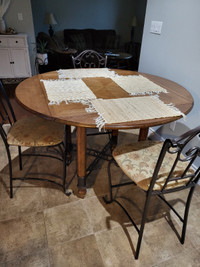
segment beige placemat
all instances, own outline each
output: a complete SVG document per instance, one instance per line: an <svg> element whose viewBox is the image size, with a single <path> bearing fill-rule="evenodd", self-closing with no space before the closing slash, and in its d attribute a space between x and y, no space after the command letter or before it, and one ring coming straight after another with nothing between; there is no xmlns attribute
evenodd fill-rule
<svg viewBox="0 0 200 267"><path fill-rule="evenodd" d="M167 90L151 81L147 78L141 75L134 75L122 76L118 75L116 76L111 78L114 82L118 84L120 87L131 95L138 95L151 94L155 93L157 94L163 92L163 93L167 93Z"/></svg>
<svg viewBox="0 0 200 267"><path fill-rule="evenodd" d="M114 71L110 70L107 68L88 68L84 69L77 68L79 69L61 69L57 71L59 79L60 78L79 78L96 77L104 77L106 78L113 77L117 74Z"/></svg>
<svg viewBox="0 0 200 267"><path fill-rule="evenodd" d="M50 100L49 105L56 104L60 104L63 100L67 104L70 102L80 102L84 104L88 104L88 100L89 101L93 99L96 99L96 97L92 91L89 88L81 79L76 79L78 80L72 79L67 80L63 79L65 80L40 80L44 85L47 95L49 102Z"/></svg>
<svg viewBox="0 0 200 267"><path fill-rule="evenodd" d="M154 96L145 96L141 97L134 97L114 99L100 99L92 100L90 107L85 109L88 112L97 112L99 116L98 116L96 120L96 124L100 131L106 123L110 124L115 123L120 123L124 122L144 120L160 118L168 117L185 116L182 112L173 106L172 104L168 105L161 101L158 97Z"/></svg>

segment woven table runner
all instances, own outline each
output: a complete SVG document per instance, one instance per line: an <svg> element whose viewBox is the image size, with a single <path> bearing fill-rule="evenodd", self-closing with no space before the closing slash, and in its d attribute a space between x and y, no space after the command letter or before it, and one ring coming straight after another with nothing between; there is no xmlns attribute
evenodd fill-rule
<svg viewBox="0 0 200 267"><path fill-rule="evenodd" d="M112 71L107 68L94 68L82 69L78 68L80 69L61 69L57 71L59 79L60 78L79 78L96 77L104 77L106 78L113 77L116 75L114 71Z"/></svg>
<svg viewBox="0 0 200 267"><path fill-rule="evenodd" d="M80 102L87 105L89 100L96 99L96 97L94 94L84 82L80 79L75 80L75 79L67 80L40 80L44 85L49 102L50 101L49 105L56 104L60 104L63 100L67 104L70 102Z"/></svg>
<svg viewBox="0 0 200 267"><path fill-rule="evenodd" d="M106 123L110 124L115 123L120 123L132 121L136 121L168 117L185 116L183 113L172 105L168 105L161 101L158 97L154 96L144 96L142 97L134 97L114 99L100 99L92 100L90 107L85 109L88 112L97 112L99 116L96 120L97 127L98 127L100 131L105 124Z"/></svg>
<svg viewBox="0 0 200 267"><path fill-rule="evenodd" d="M120 86L120 87L131 95L142 95L147 94L158 93L156 94L163 92L163 93L167 93L167 90L158 85L151 81L147 78L142 76L143 75L135 75L123 76L117 75L119 76L112 77L111 79Z"/></svg>

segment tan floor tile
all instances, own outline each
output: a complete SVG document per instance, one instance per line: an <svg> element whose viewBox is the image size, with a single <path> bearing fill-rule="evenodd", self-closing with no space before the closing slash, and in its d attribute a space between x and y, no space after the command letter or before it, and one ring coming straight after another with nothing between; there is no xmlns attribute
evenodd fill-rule
<svg viewBox="0 0 200 267"><path fill-rule="evenodd" d="M0 223L0 231L1 235L0 244L0 263L16 260L20 258L25 257L30 254L35 253L46 247L47 243L46 244L46 239L44 221L44 217L42 212L34 213L18 218L10 220L2 221Z"/></svg>
<svg viewBox="0 0 200 267"><path fill-rule="evenodd" d="M144 234L140 251L139 259L137 260L134 258L137 241L138 236L136 231L133 226L122 225L122 228L118 227L108 231L99 232L95 234L101 255L105 262L105 266L152 266L158 262L164 261L169 259L177 254L187 250L194 250L188 238L185 246L181 245L177 237L169 225L164 218L163 218L147 223L146 222Z"/></svg>
<svg viewBox="0 0 200 267"><path fill-rule="evenodd" d="M200 210L200 202L198 202L193 198L191 202L189 213L187 226L186 233L186 238L189 238L196 248L200 248L200 230L199 226ZM179 201L171 201L171 205L172 203L173 205L182 217L183 219L185 207L185 199L183 202L181 198L178 198ZM170 211L170 215L173 222L174 220L182 229L182 223L178 218L173 212L174 211Z"/></svg>
<svg viewBox="0 0 200 267"><path fill-rule="evenodd" d="M145 229L139 260L134 260L134 255L138 234L123 211L115 202L106 206L101 197L108 194L107 166L109 162L100 160L87 180L87 194L82 201L77 196L77 178L74 179L69 187L75 192L69 197L62 192L61 188L53 184L43 182L27 181L23 182L15 181L14 198L9 199L9 190L8 167L3 146L0 141L0 149L1 153L0 158L0 199L1 203L0 210L0 266L7 266L79 266L143 266L190 266L198 266L200 243L199 223L200 185L196 188L191 205L185 244L181 245L176 235L164 217L169 216L180 234L180 223L174 217L165 204L159 199L153 198L150 207L150 211ZM17 157L13 161L15 175L19 176L23 174L27 175L27 169L33 173L42 172L44 178L50 178L49 174L60 175L62 171L62 163L49 159L30 158L22 160L25 168L22 173L19 170ZM114 190L114 195L122 202L135 220L139 222L141 218L141 213L145 199L144 193L135 186L131 185ZM186 195L184 191L166 195L172 205L182 211L185 203ZM118 143L123 144L137 141L139 130L119 131ZM108 142L108 135L101 136L87 137L88 147L100 149ZM127 177L116 166L112 166L113 181L126 181ZM67 181L74 176L76 169L76 151L73 151L73 161L67 169ZM16 148L12 148L13 159L17 154ZM88 156L87 167L94 158ZM75 132L73 138L75 143ZM59 179L52 176L52 179ZM21 183L20 187L16 186Z"/></svg>
<svg viewBox="0 0 200 267"><path fill-rule="evenodd" d="M95 238L93 235L89 235L89 236L79 239L61 244L56 246L53 246L50 250L50 254L51 266L60 267L72 266L75 267L91 267L95 266L100 267L104 266L102 260L100 253L99 253Z"/></svg>
<svg viewBox="0 0 200 267"><path fill-rule="evenodd" d="M200 200L200 186L198 183L197 185L194 192L195 198L196 196L199 202Z"/></svg>
<svg viewBox="0 0 200 267"><path fill-rule="evenodd" d="M143 248L145 253L145 257L141 257L139 260L135 260L134 256L135 252L135 246L138 236L135 230L132 225L127 231L126 227L124 228L118 227L108 231L106 230L95 234L100 253L104 262L104 266L107 267L109 266L118 267L124 266L129 267L139 266L144 267L150 266L154 263L150 248L146 246L144 241Z"/></svg>
<svg viewBox="0 0 200 267"><path fill-rule="evenodd" d="M132 185L124 186L113 190L113 198L117 200L127 211L135 222L136 223L140 223L141 221L143 211L146 198L146 194L139 188L133 184ZM148 220L154 220L154 219L163 217L163 214L166 214L169 210L163 202L156 196L152 196L151 200L149 205Z"/></svg>
<svg viewBox="0 0 200 267"><path fill-rule="evenodd" d="M83 208L82 199L78 201L74 202L47 209L44 211L47 236L49 246L53 246L60 243L80 238L84 236L88 235L92 233L92 229L87 215Z"/></svg>
<svg viewBox="0 0 200 267"><path fill-rule="evenodd" d="M188 222L187 226L186 237L188 237L194 245L195 248L200 249L200 213L200 202L196 203L192 203L190 208Z"/></svg>
<svg viewBox="0 0 200 267"><path fill-rule="evenodd" d="M41 199L43 203L43 208L45 209L55 207L63 204L68 203L75 201L78 201L79 199L77 196L72 193L70 194L72 195L68 196L63 192L62 188L53 184L48 184L48 186L43 187L41 190Z"/></svg>
<svg viewBox="0 0 200 267"><path fill-rule="evenodd" d="M189 189L185 190L184 190L168 194L165 195L165 197L170 203L174 207L179 209L183 209L187 200L188 192L189 194ZM200 197L198 197L198 193L196 189L193 194L192 201L192 203L195 203L200 201ZM195 193L196 191L196 195Z"/></svg>
<svg viewBox="0 0 200 267"><path fill-rule="evenodd" d="M35 187L33 183L27 183L18 181L14 181L14 195L12 199L9 196L9 188L0 182L0 197L1 201L0 210L0 220L6 220L10 219L24 215L26 215L29 213L41 211L43 210L43 205L41 197L41 192L40 188L37 183ZM9 180L8 175L2 175L1 173L0 177L2 176L4 181L7 177L7 180ZM16 185L19 185L20 183L20 187L16 187Z"/></svg>
<svg viewBox="0 0 200 267"><path fill-rule="evenodd" d="M199 267L200 265L200 252L195 250L187 250L183 252L178 254L166 261L162 262L159 264L154 265L154 267L175 267L179 266L184 267Z"/></svg>
<svg viewBox="0 0 200 267"><path fill-rule="evenodd" d="M50 266L49 259L49 254L47 249L41 249L42 250L38 251L37 252L32 254L32 253L26 256L19 259L16 259L13 261L5 263L5 267L18 267L16 266L23 267L48 267Z"/></svg>
<svg viewBox="0 0 200 267"><path fill-rule="evenodd" d="M182 232L179 226L174 222L169 224L169 222L164 218L162 218L157 220L146 223L144 233L144 239L147 245L151 248L152 254L152 255L156 255L156 262L160 262L166 260L167 260L172 257L183 251L185 251L188 249L193 250L193 248L189 238L186 238L185 244L183 246L180 242L179 239L174 231L175 228L178 233ZM145 255L142 246L141 247L141 255L139 256Z"/></svg>
<svg viewBox="0 0 200 267"><path fill-rule="evenodd" d="M106 205L103 200L102 197L96 198L98 197L92 197L84 200L83 204L85 209L86 210L91 224L93 228L93 231L96 232L101 231L107 229L111 229L118 226L123 223L128 222L129 224L127 217L121 208L114 202L110 204Z"/></svg>
<svg viewBox="0 0 200 267"><path fill-rule="evenodd" d="M103 169L99 169L92 171L92 172L89 177L88 177L86 181L87 187L87 197L105 195L108 191L108 185L107 172L107 168L101 168Z"/></svg>
<svg viewBox="0 0 200 267"><path fill-rule="evenodd" d="M5 146L1 138L0 141L0 152L1 150L0 157L0 171L8 164L8 160L6 151ZM18 155L18 148L15 146L10 146L10 150L11 156L12 159L16 158ZM27 149L28 148L24 148L22 149L23 151Z"/></svg>

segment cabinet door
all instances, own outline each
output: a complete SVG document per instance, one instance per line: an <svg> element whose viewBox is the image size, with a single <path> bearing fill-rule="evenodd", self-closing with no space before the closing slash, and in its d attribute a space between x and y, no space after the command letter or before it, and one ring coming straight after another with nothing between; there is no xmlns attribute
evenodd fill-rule
<svg viewBox="0 0 200 267"><path fill-rule="evenodd" d="M10 55L10 50L6 48L1 48L0 51L0 78L11 78L13 77L12 64L13 66L12 61Z"/></svg>
<svg viewBox="0 0 200 267"><path fill-rule="evenodd" d="M12 64L14 75L14 77L28 77L30 76L30 72L28 58L28 54L27 49L13 48L11 50L11 54L12 60L14 63Z"/></svg>

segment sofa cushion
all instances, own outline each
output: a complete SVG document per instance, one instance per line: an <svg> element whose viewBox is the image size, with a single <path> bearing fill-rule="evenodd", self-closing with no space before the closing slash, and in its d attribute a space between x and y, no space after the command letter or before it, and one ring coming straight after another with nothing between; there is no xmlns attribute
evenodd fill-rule
<svg viewBox="0 0 200 267"><path fill-rule="evenodd" d="M74 33L76 34L72 34L70 37L72 41L74 44L74 48L76 48L78 50L85 50L87 47L85 37L83 33Z"/></svg>
<svg viewBox="0 0 200 267"><path fill-rule="evenodd" d="M94 47L98 49L110 49L115 47L113 46L112 48L112 46L110 40L111 42L111 39L115 38L116 34L114 30L95 30L94 35ZM107 45L109 42L109 47L107 47ZM112 44L114 45L114 43Z"/></svg>
<svg viewBox="0 0 200 267"><path fill-rule="evenodd" d="M82 50L81 47L85 47L82 49L88 49L88 48L92 49L93 47L93 39L92 32L95 30L89 29L65 29L64 32L64 41L68 46L72 48L76 48L78 50ZM80 45L78 44L79 40L82 44ZM78 48L79 46L80 48L80 49Z"/></svg>

